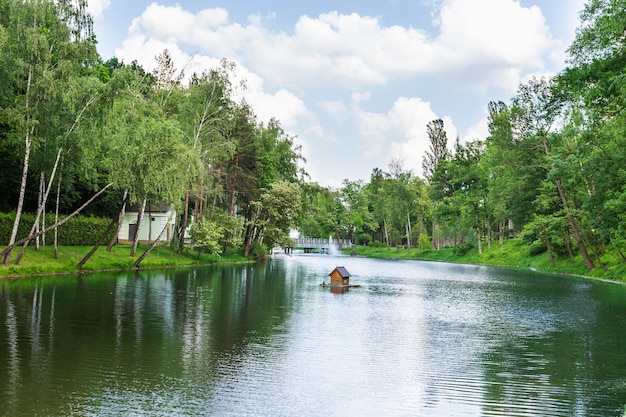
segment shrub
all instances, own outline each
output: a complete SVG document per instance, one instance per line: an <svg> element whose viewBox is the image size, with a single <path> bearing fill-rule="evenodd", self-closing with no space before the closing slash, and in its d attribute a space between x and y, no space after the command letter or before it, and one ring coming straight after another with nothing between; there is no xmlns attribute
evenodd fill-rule
<svg viewBox="0 0 626 417"><path fill-rule="evenodd" d="M366 233L361 233L363 234L359 234L357 238L358 245L367 246L371 244L372 240L372 239L371 235Z"/></svg>
<svg viewBox="0 0 626 417"><path fill-rule="evenodd" d="M547 251L547 247L546 247L545 243L537 240L532 243L529 247L529 256L536 256L541 254Z"/></svg>
<svg viewBox="0 0 626 417"><path fill-rule="evenodd" d="M432 242L430 238L427 234L423 233L419 236L419 246L420 250L431 250L432 248Z"/></svg>
<svg viewBox="0 0 626 417"><path fill-rule="evenodd" d="M465 255L474 248L474 244L467 242L459 245L455 245L452 249L452 252L457 256L463 256Z"/></svg>
<svg viewBox="0 0 626 417"><path fill-rule="evenodd" d="M58 229L58 241L59 245L68 246L92 246L96 244L101 235L106 229L110 223L110 219L101 217L76 215ZM15 217L15 213L0 213L0 242L5 245L8 244ZM27 236L35 220L35 215L31 213L22 214L17 236L18 240ZM53 230L46 234L46 244L53 244ZM53 224L54 216L48 213L46 223L47 227ZM107 242L114 236L115 230L114 228L106 238ZM60 216L61 221L65 216Z"/></svg>
<svg viewBox="0 0 626 417"><path fill-rule="evenodd" d="M268 257L269 251L265 244L260 243L256 243L251 246L250 252L255 259L260 260L264 260Z"/></svg>

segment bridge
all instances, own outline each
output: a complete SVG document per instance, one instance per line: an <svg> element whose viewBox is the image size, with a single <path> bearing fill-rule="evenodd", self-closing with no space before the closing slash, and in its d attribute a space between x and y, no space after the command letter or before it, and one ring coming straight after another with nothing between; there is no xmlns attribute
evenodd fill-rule
<svg viewBox="0 0 626 417"><path fill-rule="evenodd" d="M314 238L300 237L293 240L295 244L295 248L303 249L305 253L321 252L322 253L331 253L334 251L340 251L345 248L350 248L354 246L352 242L346 239L334 239ZM294 248L285 248L284 249L286 253L291 253Z"/></svg>

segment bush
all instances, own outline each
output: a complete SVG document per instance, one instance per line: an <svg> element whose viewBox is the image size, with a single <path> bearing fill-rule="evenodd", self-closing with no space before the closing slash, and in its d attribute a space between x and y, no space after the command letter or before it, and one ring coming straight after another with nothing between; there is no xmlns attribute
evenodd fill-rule
<svg viewBox="0 0 626 417"><path fill-rule="evenodd" d="M371 234L363 233L358 235L357 240L358 245L365 246L367 246L371 244L372 240Z"/></svg>
<svg viewBox="0 0 626 417"><path fill-rule="evenodd" d="M422 233L419 237L419 248L424 251L427 250L431 250L432 248L432 241L428 235L424 233Z"/></svg>
<svg viewBox="0 0 626 417"><path fill-rule="evenodd" d="M58 230L58 241L59 245L68 246L92 246L96 244L101 235L106 229L112 220L107 218L77 215L61 226ZM8 244L10 237L15 217L15 213L0 213L0 242L5 245ZM35 220L35 215L31 213L23 213L21 219L20 224L18 229L17 240L26 237L30 231ZM46 234L46 243L49 245L53 244L53 237L54 231L52 230ZM53 224L54 218L53 214L48 214L46 218L46 225L49 226ZM115 230L114 228L106 238L105 243L114 236ZM65 216L60 216L61 221Z"/></svg>
<svg viewBox="0 0 626 417"><path fill-rule="evenodd" d="M250 253L255 259L260 260L264 260L268 257L269 251L265 244L260 243L256 243L251 246Z"/></svg>
<svg viewBox="0 0 626 417"><path fill-rule="evenodd" d="M529 247L529 256L536 256L541 254L547 251L547 247L546 247L545 243L544 243L540 241L534 241Z"/></svg>
<svg viewBox="0 0 626 417"><path fill-rule="evenodd" d="M457 256L463 256L465 255L474 248L474 244L467 242L459 245L455 245L452 249L452 252Z"/></svg>

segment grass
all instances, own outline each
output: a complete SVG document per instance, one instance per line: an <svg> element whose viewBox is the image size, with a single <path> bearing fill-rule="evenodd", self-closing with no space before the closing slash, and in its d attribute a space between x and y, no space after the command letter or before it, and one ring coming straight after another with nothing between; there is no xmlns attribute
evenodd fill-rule
<svg viewBox="0 0 626 417"><path fill-rule="evenodd" d="M0 265L0 277L44 274L75 273L79 272L77 268L78 262L90 251L92 247L74 246L65 246L59 247L58 259L54 259L54 248L49 246L41 247L41 251L35 251L34 247L28 246L19 265L14 265L13 261L19 252L19 248L13 251L11 266ZM180 267L220 263L229 263L245 261L250 261L250 259L238 254L228 254L220 256L212 256L186 250L183 254L179 255L166 246L158 246L142 261L141 268L159 268ZM115 245L111 252L106 252L105 247L100 247L83 267L81 271L90 271L136 269L133 262L147 249L148 245L139 245L136 256L130 257L131 245Z"/></svg>
<svg viewBox="0 0 626 417"><path fill-rule="evenodd" d="M550 265L548 254L544 252L535 256L530 255L530 245L519 239L508 239L501 247L495 241L490 249L485 246L481 255L476 247L461 255L457 253L451 248L424 251L391 248L392 249L360 246L356 249L358 256L362 256L387 259L404 259L440 261L532 269L542 272L576 275L626 282L626 263L616 253L608 252L601 257L602 262L608 269L604 270L594 258L596 267L593 271L588 270L581 256L577 256L573 259L566 257L556 257L554 266ZM346 249L344 253L349 254L352 249Z"/></svg>

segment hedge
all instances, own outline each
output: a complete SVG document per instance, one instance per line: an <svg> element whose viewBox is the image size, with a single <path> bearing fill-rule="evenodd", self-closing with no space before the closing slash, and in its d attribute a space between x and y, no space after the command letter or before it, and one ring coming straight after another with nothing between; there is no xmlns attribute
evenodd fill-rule
<svg viewBox="0 0 626 417"><path fill-rule="evenodd" d="M93 246L97 241L108 226L112 219L99 217L77 215L61 226L58 230L58 241L59 245L68 246ZM3 245L7 245L10 237L15 217L15 213L0 213L0 241ZM18 230L17 238L18 240L26 236L30 231L35 219L35 214L23 212ZM54 231L50 231L45 236L47 245L52 245L54 241ZM54 222L54 214L48 214L46 218L46 226L51 226ZM105 241L107 243L114 236L115 230L112 230ZM60 220L64 218L64 216L60 216Z"/></svg>

